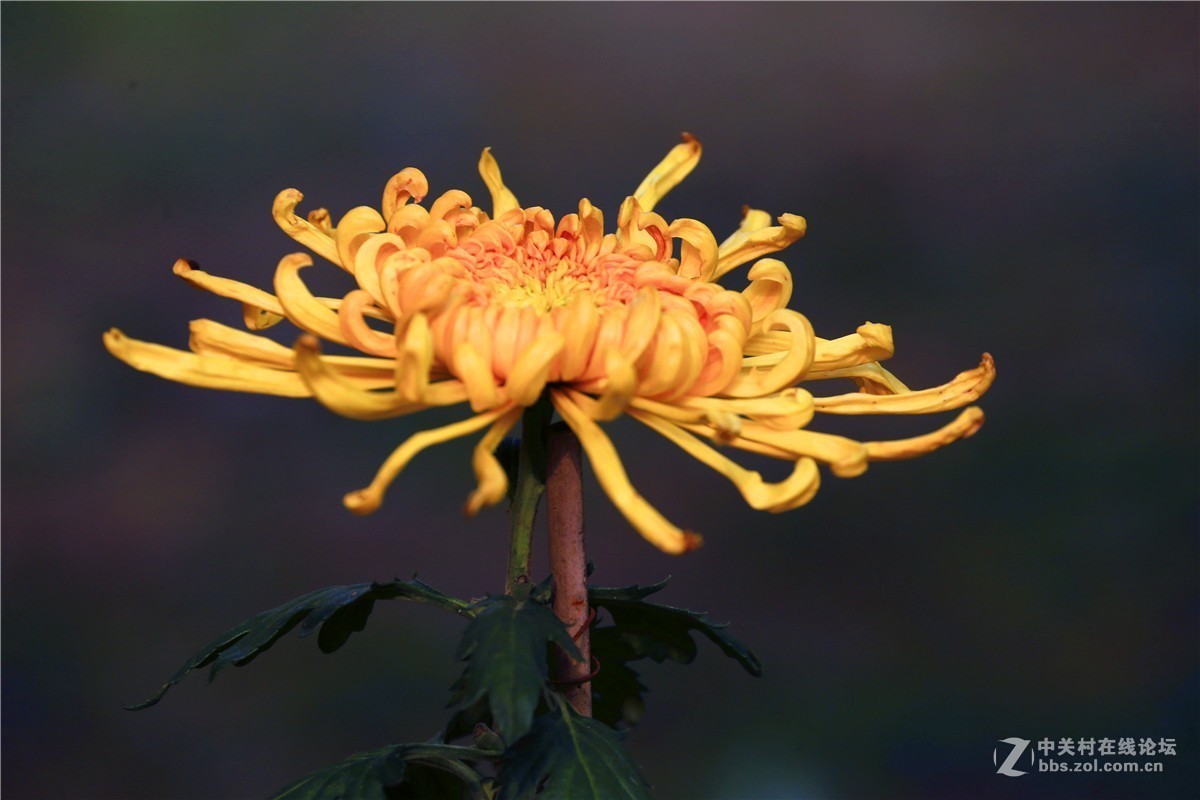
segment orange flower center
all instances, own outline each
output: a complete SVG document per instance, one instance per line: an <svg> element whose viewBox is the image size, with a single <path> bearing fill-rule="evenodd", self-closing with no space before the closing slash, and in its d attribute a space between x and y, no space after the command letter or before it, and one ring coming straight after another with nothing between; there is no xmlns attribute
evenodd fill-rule
<svg viewBox="0 0 1200 800"><path fill-rule="evenodd" d="M531 308L540 315L567 305L576 294L586 293L598 307L630 304L635 293L634 274L643 260L628 252L618 251L616 237L610 233L597 242L590 242L567 229L555 233L540 226L519 238L497 223L485 223L461 244L446 251L445 256L457 260L464 270L459 286L469 304L482 307L490 304ZM542 224L553 222L546 211Z"/></svg>

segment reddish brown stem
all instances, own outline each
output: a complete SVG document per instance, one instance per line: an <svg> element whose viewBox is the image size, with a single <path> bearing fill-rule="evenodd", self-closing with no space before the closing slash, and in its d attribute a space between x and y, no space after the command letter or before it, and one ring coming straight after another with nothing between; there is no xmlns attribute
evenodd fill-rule
<svg viewBox="0 0 1200 800"><path fill-rule="evenodd" d="M547 455L547 495L549 538L549 560L555 588L553 609L574 639L583 657L579 663L560 650L557 654L556 683L562 686L563 694L579 714L590 717L592 713L591 683L587 680L591 673L590 640L588 626L590 619L587 593L582 494L581 448L578 438L568 429L556 427L550 433Z"/></svg>

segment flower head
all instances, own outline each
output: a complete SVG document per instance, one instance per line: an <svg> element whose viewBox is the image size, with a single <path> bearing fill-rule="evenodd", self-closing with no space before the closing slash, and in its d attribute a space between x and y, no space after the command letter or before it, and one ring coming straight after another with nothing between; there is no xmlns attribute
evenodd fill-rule
<svg viewBox="0 0 1200 800"><path fill-rule="evenodd" d="M780 513L811 500L819 484L818 462L843 478L863 473L869 462L915 457L972 434L983 423L982 411L968 406L955 420L927 435L897 441L863 442L807 429L814 414L917 414L962 408L984 393L995 377L991 357L940 387L912 392L878 363L893 354L890 327L870 322L833 341L816 337L806 317L788 308L793 278L782 261L766 257L804 236L804 218L745 209L740 227L720 245L707 227L694 219L664 220L653 208L699 162L701 144L687 134L619 208L614 229L606 233L603 214L587 200L557 222L547 209L519 206L488 149L478 165L493 202L490 216L460 190L449 190L424 206L429 183L419 170L407 167L387 182L380 209L355 207L334 227L324 208L297 217L301 194L292 188L277 195L273 217L293 239L350 274L357 286L340 299L312 295L301 274L313 261L305 252L288 255L279 263L271 293L176 262L174 273L198 287L240 302L247 329L259 332L286 318L305 332L291 349L263 336L204 319L191 322L190 353L131 339L114 329L104 336L109 351L136 368L196 386L316 399L338 414L368 420L395 417L435 406L468 404L472 414L456 424L417 433L392 452L369 485L346 496L345 504L358 514L375 511L396 475L425 447L482 431L472 461L478 484L465 505L469 515L504 498L508 480L493 451L529 407L547 391L556 411L580 439L603 489L636 530L666 552L679 553L699 545L699 536L674 526L633 489L614 446L598 424L625 413L727 477L753 508ZM777 483L741 466L707 442L790 461L792 474ZM858 391L815 398L800 381L849 378ZM748 288L735 292L717 283L727 273L750 262ZM349 347L360 355L325 354L319 340Z"/></svg>

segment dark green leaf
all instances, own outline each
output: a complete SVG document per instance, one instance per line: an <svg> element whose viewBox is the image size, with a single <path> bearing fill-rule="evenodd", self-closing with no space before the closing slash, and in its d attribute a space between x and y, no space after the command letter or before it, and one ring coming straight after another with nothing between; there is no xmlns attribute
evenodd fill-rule
<svg viewBox="0 0 1200 800"><path fill-rule="evenodd" d="M620 734L600 721L579 716L563 700L556 698L549 713L538 718L527 735L510 747L501 760L499 768L500 800L613 800L649 800L648 785L631 760L622 743Z"/></svg>
<svg viewBox="0 0 1200 800"><path fill-rule="evenodd" d="M401 798L481 798L483 793L479 774L466 762L483 759L495 759L498 754L477 749L431 744L391 745L390 746L352 756L342 762L312 773L290 784L274 796L274 800L397 800ZM441 787L437 795L426 793L431 787Z"/></svg>
<svg viewBox="0 0 1200 800"><path fill-rule="evenodd" d="M385 788L396 785L403 779L406 765L402 754L394 745L355 755L338 764L316 771L290 784L274 796L274 800L357 800L386 799Z"/></svg>
<svg viewBox="0 0 1200 800"><path fill-rule="evenodd" d="M467 602L442 594L415 578L410 581L395 580L389 583L368 583L329 587L296 598L278 607L261 613L222 634L195 654L149 699L127 709L140 710L156 704L172 686L178 683L191 671L211 665L208 681L212 681L227 665L244 666L299 624L299 636L304 637L319 628L318 645L322 652L329 653L341 647L353 633L363 629L376 601L383 599L401 599L437 605L467 616L472 615Z"/></svg>
<svg viewBox="0 0 1200 800"><path fill-rule="evenodd" d="M485 797L480 776L472 767L460 761L441 758L408 761L402 782L385 790L386 800L477 800Z"/></svg>
<svg viewBox="0 0 1200 800"><path fill-rule="evenodd" d="M629 726L635 725L641 717L644 707L643 693L649 690L640 682L637 672L626 663L639 657L623 641L617 628L605 627L592 630L591 643L592 655L601 666L591 683L593 698L593 717L613 727L623 723Z"/></svg>
<svg viewBox="0 0 1200 800"><path fill-rule="evenodd" d="M469 708L486 699L497 732L508 742L515 741L529 730L537 704L543 693L548 675L547 643L557 644L576 658L580 658L578 650L563 625L548 607L532 600L519 601L509 596L489 597L475 606L476 615L465 631L456 654L457 658L468 661L464 671L452 688L453 695L451 706L457 710Z"/></svg>
<svg viewBox="0 0 1200 800"><path fill-rule="evenodd" d="M590 604L609 612L622 643L632 656L621 660L648 657L660 662L668 659L687 664L696 658L696 645L689 633L696 631L707 637L728 656L738 661L746 671L755 676L761 675L761 665L756 656L741 642L726 632L726 625L711 622L706 614L647 602L643 599L666 585L666 581L646 587L634 586L614 589L589 587Z"/></svg>

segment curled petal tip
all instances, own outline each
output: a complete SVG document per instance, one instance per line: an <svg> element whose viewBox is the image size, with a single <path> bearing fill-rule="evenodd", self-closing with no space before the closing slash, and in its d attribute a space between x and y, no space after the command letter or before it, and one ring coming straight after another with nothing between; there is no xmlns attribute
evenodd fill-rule
<svg viewBox="0 0 1200 800"><path fill-rule="evenodd" d="M125 340L125 336L122 331L114 327L104 333L102 338L105 346L113 355L118 355L117 351Z"/></svg>
<svg viewBox="0 0 1200 800"><path fill-rule="evenodd" d="M320 352L320 340L315 335L305 333L298 338L295 345L297 349L315 352Z"/></svg>
<svg viewBox="0 0 1200 800"><path fill-rule="evenodd" d="M982 409L977 406L973 406L964 410L962 414L964 428L961 438L967 438L977 433L984 423L986 418Z"/></svg>
<svg viewBox="0 0 1200 800"><path fill-rule="evenodd" d="M180 275L181 276L197 268L195 262L183 258L179 258L174 263L172 267L172 272L176 275Z"/></svg>
<svg viewBox="0 0 1200 800"><path fill-rule="evenodd" d="M796 238L800 238L806 233L807 225L806 219L802 216L786 213L781 215L777 218L778 222L787 230L796 234Z"/></svg>
<svg viewBox="0 0 1200 800"><path fill-rule="evenodd" d="M691 133L685 131L681 133L681 141L685 143L693 143L697 145L700 145L698 138Z"/></svg>
<svg viewBox="0 0 1200 800"><path fill-rule="evenodd" d="M699 548L703 545L703 538L700 534L693 531L688 530L683 532L683 553L691 552Z"/></svg>
<svg viewBox="0 0 1200 800"><path fill-rule="evenodd" d="M343 501L346 508L357 515L364 516L372 513L378 509L380 505L381 499L377 494L371 493L364 489L354 491L345 495Z"/></svg>

